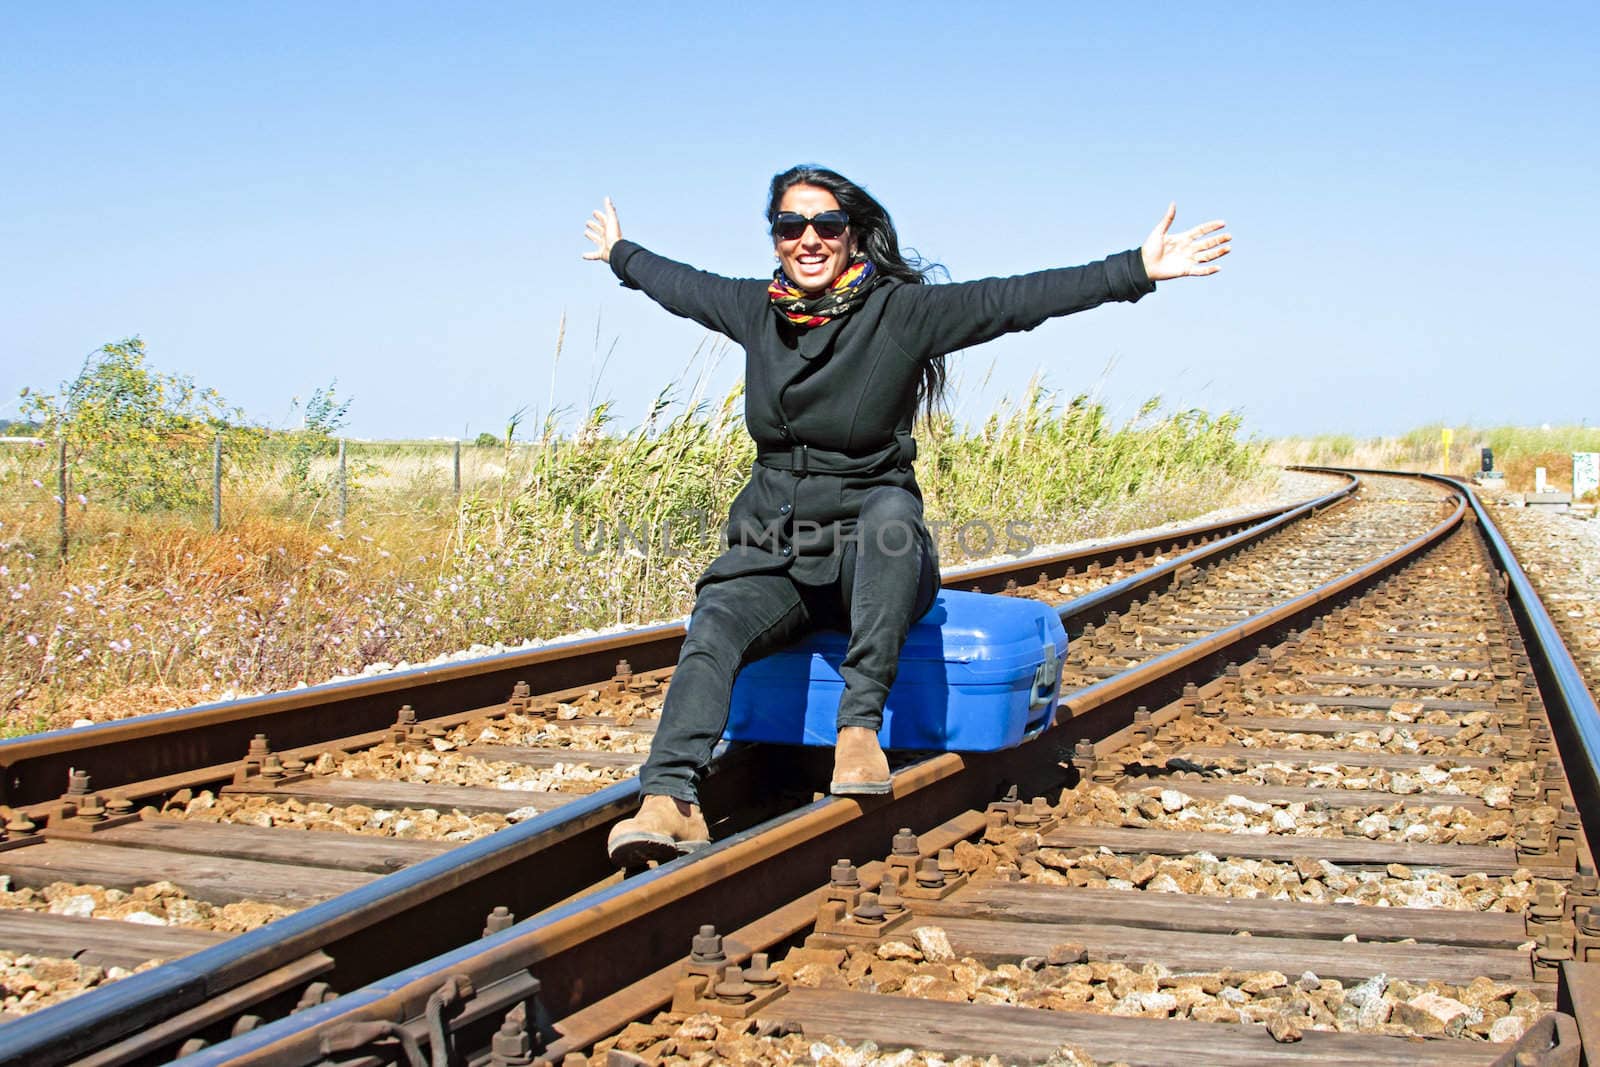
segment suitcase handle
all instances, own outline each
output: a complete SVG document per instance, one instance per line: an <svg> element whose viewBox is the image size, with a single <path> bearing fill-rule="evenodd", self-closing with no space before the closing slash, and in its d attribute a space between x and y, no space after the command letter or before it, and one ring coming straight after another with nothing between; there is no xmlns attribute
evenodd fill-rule
<svg viewBox="0 0 1600 1067"><path fill-rule="evenodd" d="M1044 648L1044 658L1036 670L1030 693L1029 706L1030 712L1050 703L1053 697L1060 675L1060 665L1054 642L1046 641Z"/></svg>

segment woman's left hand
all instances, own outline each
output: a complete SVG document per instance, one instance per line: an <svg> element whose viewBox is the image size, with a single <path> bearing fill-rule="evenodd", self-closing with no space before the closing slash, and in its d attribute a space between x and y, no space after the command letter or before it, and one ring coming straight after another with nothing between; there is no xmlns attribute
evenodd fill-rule
<svg viewBox="0 0 1600 1067"><path fill-rule="evenodd" d="M1167 233L1176 215L1175 201L1141 247L1143 264L1149 280L1157 281L1189 276L1204 276L1216 273L1221 268L1213 262L1231 251L1231 236L1225 233L1209 236L1226 226L1223 220L1213 220L1176 235Z"/></svg>

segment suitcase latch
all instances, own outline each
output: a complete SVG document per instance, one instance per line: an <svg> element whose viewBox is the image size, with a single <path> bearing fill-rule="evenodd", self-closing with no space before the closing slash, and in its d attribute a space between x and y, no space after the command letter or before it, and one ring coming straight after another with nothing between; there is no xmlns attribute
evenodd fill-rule
<svg viewBox="0 0 1600 1067"><path fill-rule="evenodd" d="M1030 695L1029 708L1035 709L1050 702L1060 676L1059 660L1054 642L1047 642L1044 647L1044 658L1036 670Z"/></svg>

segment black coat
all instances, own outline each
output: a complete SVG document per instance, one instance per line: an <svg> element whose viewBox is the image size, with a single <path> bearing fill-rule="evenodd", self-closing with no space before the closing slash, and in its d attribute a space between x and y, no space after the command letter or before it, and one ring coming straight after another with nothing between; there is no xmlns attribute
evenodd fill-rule
<svg viewBox="0 0 1600 1067"><path fill-rule="evenodd" d="M878 283L851 314L818 327L797 328L776 312L767 295L768 280L723 278L659 256L628 240L615 243L608 262L623 285L640 289L671 312L693 320L743 346L746 354L745 421L759 452L750 481L733 501L725 537L730 547L709 566L696 585L751 573L789 570L796 580L819 585L837 579L841 547L852 534L864 495L878 485L899 486L922 498L911 466L916 452L911 430L923 361L1112 300L1135 301L1153 289L1136 248L1087 265L957 284L917 285L886 278Z"/></svg>

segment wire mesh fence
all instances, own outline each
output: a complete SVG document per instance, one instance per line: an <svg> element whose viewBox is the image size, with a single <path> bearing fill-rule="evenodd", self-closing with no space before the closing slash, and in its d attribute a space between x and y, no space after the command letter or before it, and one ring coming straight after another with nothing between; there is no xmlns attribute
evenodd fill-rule
<svg viewBox="0 0 1600 1067"><path fill-rule="evenodd" d="M219 532L240 516L256 515L341 522L363 506L389 509L419 494L461 497L465 476L467 487L504 474L509 457L504 449L443 441L399 443L330 439L317 441L264 439L256 435L216 435L208 438L192 435L138 443L52 439L20 435L0 436L0 537L23 538L67 556L76 538L95 535L134 515L154 515Z"/></svg>

